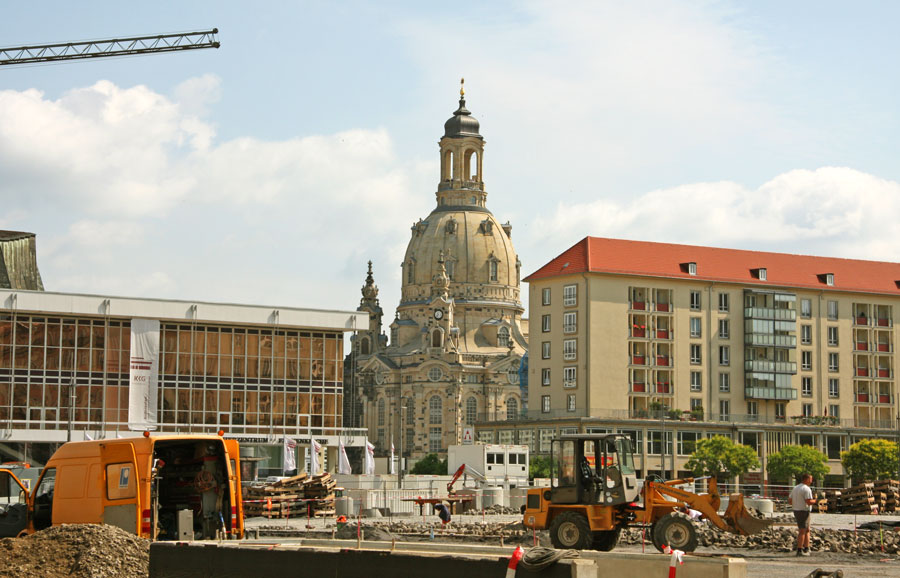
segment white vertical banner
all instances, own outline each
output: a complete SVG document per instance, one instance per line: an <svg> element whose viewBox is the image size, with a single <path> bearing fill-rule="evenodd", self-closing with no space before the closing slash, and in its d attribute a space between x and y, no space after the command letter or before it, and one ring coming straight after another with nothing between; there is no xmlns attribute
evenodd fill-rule
<svg viewBox="0 0 900 578"><path fill-rule="evenodd" d="M295 456L296 450L296 441L285 436L283 438L283 473L296 470L297 469Z"/></svg>
<svg viewBox="0 0 900 578"><path fill-rule="evenodd" d="M319 453L321 449L321 445L311 436L310 441L310 460L308 472L310 476L315 476L319 474Z"/></svg>
<svg viewBox="0 0 900 578"><path fill-rule="evenodd" d="M341 440L339 443L339 459L338 464L337 473L342 474L351 474L352 472L350 462L345 449L344 445Z"/></svg>
<svg viewBox="0 0 900 578"><path fill-rule="evenodd" d="M364 473L372 476L375 472L375 465L374 452L375 448L373 444L366 440L366 448L364 464Z"/></svg>
<svg viewBox="0 0 900 578"><path fill-rule="evenodd" d="M130 430L156 430L158 421L157 410L158 401L157 397L159 354L159 341L160 321L155 319L131 319L130 366L130 376L128 426Z"/></svg>
<svg viewBox="0 0 900 578"><path fill-rule="evenodd" d="M389 475L396 475L395 466L395 458L394 445L392 440L391 442L390 460L389 469Z"/></svg>

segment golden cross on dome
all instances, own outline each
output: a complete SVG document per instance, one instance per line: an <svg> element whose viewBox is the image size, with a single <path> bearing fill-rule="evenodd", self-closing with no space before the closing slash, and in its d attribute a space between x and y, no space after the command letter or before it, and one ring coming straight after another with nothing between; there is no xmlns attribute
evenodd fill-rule
<svg viewBox="0 0 900 578"><path fill-rule="evenodd" d="M460 83L461 84L460 91L460 95L462 98L465 94L464 87L464 78L461 78Z"/></svg>

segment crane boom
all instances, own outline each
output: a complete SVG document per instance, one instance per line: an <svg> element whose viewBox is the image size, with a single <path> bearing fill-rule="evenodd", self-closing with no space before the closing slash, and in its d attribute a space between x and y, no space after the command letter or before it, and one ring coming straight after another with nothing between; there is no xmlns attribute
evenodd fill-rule
<svg viewBox="0 0 900 578"><path fill-rule="evenodd" d="M216 36L218 28L206 31L168 34L54 44L0 48L0 66L30 64L103 57L121 56L211 48L219 48L220 44Z"/></svg>

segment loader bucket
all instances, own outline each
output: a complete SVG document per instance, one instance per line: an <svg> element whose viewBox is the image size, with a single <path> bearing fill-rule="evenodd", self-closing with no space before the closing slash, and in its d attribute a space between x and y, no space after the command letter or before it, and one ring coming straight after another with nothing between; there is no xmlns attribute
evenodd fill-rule
<svg viewBox="0 0 900 578"><path fill-rule="evenodd" d="M732 532L744 535L750 535L759 533L763 531L773 524L774 520L759 519L750 514L745 507L742 494L737 493L729 495L729 502L724 517L732 527Z"/></svg>

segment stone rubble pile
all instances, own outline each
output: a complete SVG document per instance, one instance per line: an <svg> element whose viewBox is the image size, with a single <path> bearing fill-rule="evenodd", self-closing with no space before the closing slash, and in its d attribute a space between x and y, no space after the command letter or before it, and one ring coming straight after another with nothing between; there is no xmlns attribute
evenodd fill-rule
<svg viewBox="0 0 900 578"><path fill-rule="evenodd" d="M489 515L516 515L520 513L519 509L504 506L499 504L494 505L484 509L484 514ZM469 509L463 513L469 515L481 515L483 511L474 509Z"/></svg>

